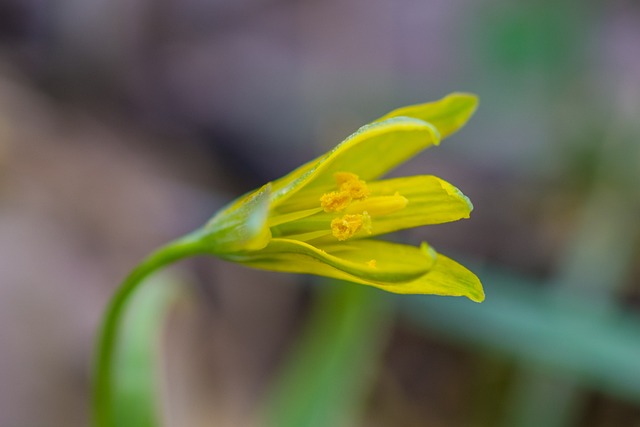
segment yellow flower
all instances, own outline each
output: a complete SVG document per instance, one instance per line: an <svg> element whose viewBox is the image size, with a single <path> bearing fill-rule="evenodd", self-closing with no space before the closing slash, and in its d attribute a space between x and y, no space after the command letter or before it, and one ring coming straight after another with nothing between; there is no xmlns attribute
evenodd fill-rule
<svg viewBox="0 0 640 427"><path fill-rule="evenodd" d="M418 247L378 240L377 236L403 229L447 222L469 217L472 207L468 198L452 185L435 176L425 175L387 179L379 179L383 174L462 127L476 109L477 97L468 94L454 93L436 102L405 107L394 111L361 128L328 153L300 167L289 174L235 201L211 219L205 227L205 240L210 252L224 259L267 270L315 274L373 286L399 294L431 294L465 296L478 303L484 299L482 285L474 274L456 262L438 253L426 243Z"/></svg>

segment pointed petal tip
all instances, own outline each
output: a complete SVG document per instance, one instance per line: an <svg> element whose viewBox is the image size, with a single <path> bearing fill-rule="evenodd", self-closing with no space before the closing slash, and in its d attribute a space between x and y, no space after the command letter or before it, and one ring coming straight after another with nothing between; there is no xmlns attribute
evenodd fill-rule
<svg viewBox="0 0 640 427"><path fill-rule="evenodd" d="M469 115L472 115L479 106L479 97L473 93L465 92L453 92L443 97L441 101L445 101L459 105L460 107L465 106L469 112Z"/></svg>
<svg viewBox="0 0 640 427"><path fill-rule="evenodd" d="M463 126L473 115L476 111L479 105L479 97L474 94L466 92L454 92L444 97L441 101L447 103L452 110L457 110L460 115L460 126Z"/></svg>
<svg viewBox="0 0 640 427"><path fill-rule="evenodd" d="M445 99L448 98L457 98L461 100L465 100L471 104L478 106L479 102L479 97L475 94L468 92L461 91L459 92L453 92L444 97Z"/></svg>
<svg viewBox="0 0 640 427"><path fill-rule="evenodd" d="M479 281L478 283L479 287L465 296L470 300L477 303L482 303L485 299L485 294L481 283Z"/></svg>
<svg viewBox="0 0 640 427"><path fill-rule="evenodd" d="M448 182L438 178L439 182L442 187L447 193L449 195L463 203L468 207L469 213L473 211L474 207L470 199L459 189L453 185ZM469 218L470 215L466 215L465 218Z"/></svg>
<svg viewBox="0 0 640 427"><path fill-rule="evenodd" d="M464 288L459 296L463 296L476 303L482 303L485 299L485 295L482 283L477 275L469 270L465 267L450 259L447 259L450 267L455 266L454 268L458 270L458 274L464 272L464 279L461 275L457 278L462 283L464 283Z"/></svg>
<svg viewBox="0 0 640 427"><path fill-rule="evenodd" d="M413 281L407 283L392 285L378 285L378 287L391 292L401 294L429 294L445 296L463 296L477 303L484 301L485 297L483 288L479 278L465 267L453 260L439 253L438 252L436 262L427 274Z"/></svg>
<svg viewBox="0 0 640 427"><path fill-rule="evenodd" d="M454 92L436 101L432 102L411 105L394 110L378 119L377 122L400 116L416 118L432 124L439 132L442 139L458 131L466 123L476 110L478 106L478 97L474 94L462 92Z"/></svg>

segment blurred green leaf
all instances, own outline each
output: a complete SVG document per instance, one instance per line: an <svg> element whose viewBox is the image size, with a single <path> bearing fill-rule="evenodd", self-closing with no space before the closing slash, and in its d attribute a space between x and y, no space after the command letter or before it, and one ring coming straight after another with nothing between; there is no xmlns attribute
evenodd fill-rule
<svg viewBox="0 0 640 427"><path fill-rule="evenodd" d="M427 296L411 296L402 299L402 309L409 319L429 331L438 333L445 337L518 359L526 365L538 366L548 371L575 378L581 384L594 387L630 401L640 402L640 371L637 364L640 359L640 317L620 311L603 313L598 302L569 296L559 296L549 289L536 284L528 283L522 278L494 270L480 271L483 282L490 284L487 288L488 298L483 304L475 304L466 300L451 298L435 298Z"/></svg>
<svg viewBox="0 0 640 427"><path fill-rule="evenodd" d="M161 425L159 410L158 357L158 349L165 319L168 309L178 296L180 287L175 278L165 273L161 273L151 276L132 298L128 305L120 338L118 342L116 361L114 369L115 385L115 425L122 427L152 427Z"/></svg>
<svg viewBox="0 0 640 427"><path fill-rule="evenodd" d="M271 427L335 427L353 425L352 421L358 416L386 340L390 317L390 297L379 291L343 282L334 282L333 284L319 287L316 301L311 316L290 360L283 369L266 401L265 410L265 425Z"/></svg>

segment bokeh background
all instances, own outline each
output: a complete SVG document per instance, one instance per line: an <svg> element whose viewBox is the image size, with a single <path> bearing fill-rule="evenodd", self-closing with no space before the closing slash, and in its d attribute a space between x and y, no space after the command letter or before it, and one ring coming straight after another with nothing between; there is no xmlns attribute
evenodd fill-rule
<svg viewBox="0 0 640 427"><path fill-rule="evenodd" d="M481 107L463 131L393 173L433 173L455 184L472 199L476 208L470 220L406 232L402 239L416 243L426 240L479 273L488 296L484 303L432 296L400 297L305 277L254 271L212 259L190 259L171 271L179 294L166 310L158 364L163 417L167 426L388 426L401 427L640 426L640 5L633 1L526 0L336 0L315 1L259 0L0 0L0 426L85 426L89 419L91 360L96 329L107 300L126 273L154 248L201 225L228 200L282 174L331 147L361 125L401 105L435 100L455 90L478 93Z"/></svg>

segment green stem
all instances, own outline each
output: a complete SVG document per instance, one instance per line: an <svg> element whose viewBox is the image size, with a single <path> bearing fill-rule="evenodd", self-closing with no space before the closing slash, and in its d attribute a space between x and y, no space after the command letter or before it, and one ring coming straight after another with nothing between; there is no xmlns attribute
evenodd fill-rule
<svg viewBox="0 0 640 427"><path fill-rule="evenodd" d="M126 306L136 290L150 274L159 269L178 260L194 255L207 253L201 242L202 230L197 231L169 243L153 252L136 267L124 280L109 303L103 318L102 325L98 339L95 364L93 391L93 422L95 427L114 427L114 386L113 369L119 332Z"/></svg>

